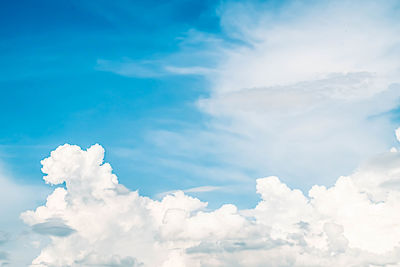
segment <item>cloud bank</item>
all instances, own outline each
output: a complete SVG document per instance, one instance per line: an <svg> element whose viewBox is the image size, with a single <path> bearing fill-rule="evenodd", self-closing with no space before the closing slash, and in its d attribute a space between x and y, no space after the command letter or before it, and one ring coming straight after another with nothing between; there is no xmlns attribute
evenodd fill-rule
<svg viewBox="0 0 400 267"><path fill-rule="evenodd" d="M23 221L37 232L49 236L50 242L32 262L32 266L161 266L165 267L196 266L400 266L400 213L400 153L395 149L372 158L356 170L352 175L339 177L333 187L314 185L306 196L299 190L290 188L274 176L258 179L256 189L261 199L253 209L239 210L234 204L226 204L215 210L207 210L207 203L178 191L166 196L159 201L139 195L138 191L131 191L120 184L110 165L103 162L104 150L99 144L84 150L77 146L66 144L51 152L51 156L42 161L45 183L60 185L48 196L46 204L20 214Z"/></svg>

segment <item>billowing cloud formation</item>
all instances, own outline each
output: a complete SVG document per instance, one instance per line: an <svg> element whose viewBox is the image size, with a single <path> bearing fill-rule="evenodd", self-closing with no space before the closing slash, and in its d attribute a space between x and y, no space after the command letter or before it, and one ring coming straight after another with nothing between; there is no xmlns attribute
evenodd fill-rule
<svg viewBox="0 0 400 267"><path fill-rule="evenodd" d="M26 211L21 216L24 222L43 234L48 234L51 241L32 262L32 266L159 266L167 267L198 266L400 266L400 213L400 154L394 150L377 156L363 165L351 175L340 177L333 187L315 186L305 195L299 190L291 189L276 177L257 179L257 193L262 197L254 209L238 210L235 205L227 204L213 211L207 210L207 203L178 191L166 196L160 201L141 196L135 191L131 191L120 184L109 163L103 163L104 151L100 145L95 145L84 151L80 147L66 144L57 148L50 156L42 161L45 182L55 185L65 183L65 187L58 187L48 196L46 204L33 211Z"/></svg>

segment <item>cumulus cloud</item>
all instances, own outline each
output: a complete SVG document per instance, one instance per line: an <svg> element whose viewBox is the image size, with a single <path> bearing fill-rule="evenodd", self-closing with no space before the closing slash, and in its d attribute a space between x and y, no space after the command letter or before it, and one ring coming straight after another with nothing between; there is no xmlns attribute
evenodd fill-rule
<svg viewBox="0 0 400 267"><path fill-rule="evenodd" d="M207 210L207 203L187 195L181 190L165 196L160 201L139 195L138 191L130 191L120 184L109 163L103 163L104 149L97 144L84 151L78 146L65 144L53 151L50 156L42 161L45 182L54 185L65 185L54 189L43 206L22 213L21 218L37 232L49 236L50 242L32 262L32 266L174 266L381 266L400 266L400 217L399 212L400 194L399 187L388 186L388 183L396 183L400 174L400 152L385 152L371 159L361 166L352 175L339 177L332 187L314 185L306 195L299 190L290 188L274 176L258 179L256 189L261 198L253 209L241 210L232 204L226 204L215 210Z"/></svg>

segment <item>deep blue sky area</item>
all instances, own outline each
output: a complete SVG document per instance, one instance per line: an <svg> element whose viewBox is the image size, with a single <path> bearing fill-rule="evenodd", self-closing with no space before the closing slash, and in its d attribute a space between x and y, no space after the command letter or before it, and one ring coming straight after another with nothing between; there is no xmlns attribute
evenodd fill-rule
<svg viewBox="0 0 400 267"><path fill-rule="evenodd" d="M41 184L40 161L59 145L66 143L76 144L85 148L97 142L106 148L106 160L111 163L122 183L133 189L141 188L142 193L149 195L176 188L197 186L187 176L187 182L174 183L180 174L172 171L167 174L152 158L167 157L168 152L157 150L146 136L150 130L175 130L188 124L192 127L203 123L206 119L195 107L195 100L208 94L206 82L202 77L194 75L163 75L157 65L169 55L179 53L184 37L193 30L215 34L220 32L216 1L3 1L0 10L0 123L0 156L15 180L25 183ZM137 74L122 75L99 67L99 61L112 62L151 62L149 68ZM113 151L121 148L125 151L136 151L134 156L127 155L121 158L121 154ZM180 56L178 61L193 60Z"/></svg>

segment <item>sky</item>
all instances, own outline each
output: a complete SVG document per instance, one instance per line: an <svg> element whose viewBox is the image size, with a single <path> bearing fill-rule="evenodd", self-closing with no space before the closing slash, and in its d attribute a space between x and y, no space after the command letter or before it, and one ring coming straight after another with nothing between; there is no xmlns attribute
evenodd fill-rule
<svg viewBox="0 0 400 267"><path fill-rule="evenodd" d="M0 10L0 244L0 266L224 266L309 266L399 266L400 219L396 214L400 197L398 175L399 149L400 103L400 7L398 1L294 1L73 1L21 1L3 1Z"/></svg>

